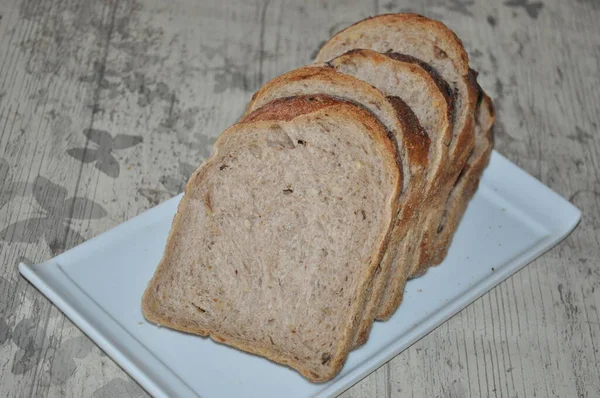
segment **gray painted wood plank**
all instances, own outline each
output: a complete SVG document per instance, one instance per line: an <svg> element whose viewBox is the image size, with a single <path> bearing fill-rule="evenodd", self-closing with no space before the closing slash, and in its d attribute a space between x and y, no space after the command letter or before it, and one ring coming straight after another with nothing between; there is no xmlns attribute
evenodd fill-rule
<svg viewBox="0 0 600 398"><path fill-rule="evenodd" d="M583 222L566 241L499 286L343 394L348 397L403 396L599 396L600 276L600 197L599 168L600 33L596 26L600 9L595 1L561 2L557 0L477 3L451 0L428 0L417 5L404 1L340 2L238 1L175 1L168 5L158 1L11 1L0 6L0 230L26 219L38 220L9 229L0 241L0 386L2 396L146 396L134 382L17 274L15 263L22 258L38 262L108 229L179 192L192 170L208 155L215 137L238 118L253 91L268 79L311 61L311 55L330 34L359 19L380 12L417 11L443 20L463 38L483 87L492 95L499 110L495 148L583 210Z"/></svg>

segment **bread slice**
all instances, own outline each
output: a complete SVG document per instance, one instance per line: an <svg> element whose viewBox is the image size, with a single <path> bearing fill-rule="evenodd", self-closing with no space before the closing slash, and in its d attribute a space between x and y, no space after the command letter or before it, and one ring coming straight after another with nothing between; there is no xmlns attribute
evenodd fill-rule
<svg viewBox="0 0 600 398"><path fill-rule="evenodd" d="M345 361L361 315L366 288L381 258L396 209L402 183L397 152L385 129L370 112L356 105L322 96L309 98L284 99L261 110L225 131L217 140L214 154L190 178L172 225L163 257L144 294L142 302L143 313L148 320L182 331L201 335L294 368L312 382L327 381L337 374Z"/></svg>
<svg viewBox="0 0 600 398"><path fill-rule="evenodd" d="M380 310L384 313L393 313L400 303L403 288L412 268L409 252L412 248L419 246L418 214L429 212L428 204L434 200L438 188L446 177L447 157L448 153L446 143L450 140L452 132L452 93L448 84L428 65L412 57L396 53L382 54L372 50L356 49L339 56L327 63L340 72L352 75L380 90L385 95L399 97L412 109L431 141L429 149L429 163L425 179L425 193L420 201L418 213L404 207L405 212L399 217L378 274L374 281L357 341L358 346L366 342L373 321L379 313L384 291L388 292L383 299L387 308ZM402 252L402 256L397 255L398 250Z"/></svg>
<svg viewBox="0 0 600 398"><path fill-rule="evenodd" d="M493 125L495 118L495 112L491 98L480 88L480 102L477 112L477 121L475 129L475 146L455 184L455 188L452 190L445 208L444 214L436 230L436 234L432 243L422 252L428 256L421 263L421 267L416 271L415 275L424 274L429 266L440 264L446 256L454 235L471 199L479 186L479 182L484 170L489 163L493 147Z"/></svg>
<svg viewBox="0 0 600 398"><path fill-rule="evenodd" d="M401 240L411 238L405 235L407 228L417 217L419 207L425 205L426 175L430 159L429 152L429 139L420 126L412 110L398 96L386 96L370 84L347 74L337 72L334 67L327 65L318 65L294 70L276 78L264 85L253 97L248 107L247 113L277 98L306 94L322 93L334 96L360 104L375 114L395 137L398 145L404 173L404 189L400 198L400 210L394 224L396 231L392 234L394 247ZM354 341L355 346L363 344L367 339L374 317L373 305L369 303L365 305L364 319ZM381 272L388 273L384 268L389 262L390 254L386 252L383 262L377 270L373 281L379 280ZM375 283L368 288L368 296L372 296ZM403 90L396 90L397 94Z"/></svg>

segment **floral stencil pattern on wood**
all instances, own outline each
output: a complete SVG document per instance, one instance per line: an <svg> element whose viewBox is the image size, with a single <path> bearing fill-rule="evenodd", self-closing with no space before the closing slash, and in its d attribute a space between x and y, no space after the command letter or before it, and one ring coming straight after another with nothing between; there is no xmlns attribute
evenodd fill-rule
<svg viewBox="0 0 600 398"><path fill-rule="evenodd" d="M43 238L55 255L64 249L67 237L71 236L74 244L82 243L85 239L79 233L71 228L70 224L72 220L97 219L105 217L107 213L103 207L89 199L81 197L68 197L67 189L41 176L37 176L33 184L32 194L38 206L31 210L29 218L10 224L0 232L0 241L11 242L34 243Z"/></svg>
<svg viewBox="0 0 600 398"><path fill-rule="evenodd" d="M102 130L89 128L82 131L86 138L94 144L91 148L82 147L68 149L66 153L84 163L94 163L95 168L112 178L117 178L120 173L120 166L113 154L113 150L121 150L130 148L135 146L143 141L142 136L130 135L117 135L113 138L109 132Z"/></svg>

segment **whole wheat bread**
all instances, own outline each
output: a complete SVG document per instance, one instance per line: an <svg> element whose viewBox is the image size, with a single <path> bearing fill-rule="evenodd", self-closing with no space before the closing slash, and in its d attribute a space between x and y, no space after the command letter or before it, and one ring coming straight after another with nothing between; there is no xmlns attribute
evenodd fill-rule
<svg viewBox="0 0 600 398"><path fill-rule="evenodd" d="M164 255L142 298L142 310L148 320L182 331L201 335L294 368L311 381L320 382L333 378L341 369L351 348L366 341L374 318L387 319L401 302L406 278L423 274L428 267L442 261L491 155L494 109L489 97L479 88L460 39L442 23L414 14L387 14L361 21L335 35L318 53L315 65L292 71L269 82L254 95L241 121L224 132L217 140L214 153L190 178L172 225Z"/></svg>
<svg viewBox="0 0 600 398"><path fill-rule="evenodd" d="M430 139L429 162L424 185L425 192L419 202L419 212L410 211L404 206L405 213L399 216L381 265L372 286L371 295L365 307L365 313L357 341L358 346L366 342L373 321L379 313L383 294L388 285L385 311L393 312L399 305L402 294L397 293L398 289L403 288L411 270L409 250L419 246L419 230L417 214L430 211L428 204L432 202L446 175L447 158L448 154L446 143L450 140L452 132L452 93L448 84L431 68L412 57L395 53L382 54L372 50L356 49L339 56L327 63L340 72L352 75L380 90L384 95L400 97L413 111Z"/></svg>
<svg viewBox="0 0 600 398"><path fill-rule="evenodd" d="M404 176L404 189L400 198L400 210L394 224L396 231L392 234L395 246L400 240L410 238L404 236L408 227L416 220L418 207L426 205L425 190L427 181L425 177L430 159L429 150L429 140L409 106L397 96L386 96L371 84L348 74L337 72L335 67L327 65L321 65L297 69L280 76L265 84L253 97L247 109L247 113L277 98L303 94L324 93L358 103L373 112L396 137L403 166ZM367 340L374 317L375 307L369 300L365 303L364 317L354 343L355 347L362 344ZM368 288L368 297L372 296L381 274L387 274L386 266L389 262L389 254L386 250L386 257L376 272L373 282ZM397 95L404 90L394 90Z"/></svg>
<svg viewBox="0 0 600 398"><path fill-rule="evenodd" d="M163 257L144 294L142 305L144 315L151 321L179 330L204 336L292 367L311 381L321 382L336 376L344 363L360 320L366 288L381 258L396 210L402 182L397 153L385 129L370 112L353 104L322 96L283 100L246 117L245 121L229 128L216 141L214 154L192 176L186 187L171 229Z"/></svg>

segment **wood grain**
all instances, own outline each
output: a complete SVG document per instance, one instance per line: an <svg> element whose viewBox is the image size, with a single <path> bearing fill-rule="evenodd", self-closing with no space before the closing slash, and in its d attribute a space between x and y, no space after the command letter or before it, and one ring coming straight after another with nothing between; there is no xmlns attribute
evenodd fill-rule
<svg viewBox="0 0 600 398"><path fill-rule="evenodd" d="M484 88L491 94L498 108L496 149L584 211L581 224L566 240L341 395L346 397L463 396L531 397L535 396L600 397L600 267L600 189L599 174L600 32L597 27L600 7L595 1L513 0L485 3L459 0L395 1L227 1L51 0L4 0L0 6L0 325L0 396L44 396L147 396L130 378L17 273L17 261L40 262L106 230L178 193L195 167L208 156L215 137L238 118L252 93L268 79L308 62L323 40L352 22L376 13L414 11L445 21L464 41Z"/></svg>

